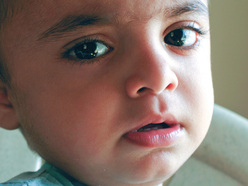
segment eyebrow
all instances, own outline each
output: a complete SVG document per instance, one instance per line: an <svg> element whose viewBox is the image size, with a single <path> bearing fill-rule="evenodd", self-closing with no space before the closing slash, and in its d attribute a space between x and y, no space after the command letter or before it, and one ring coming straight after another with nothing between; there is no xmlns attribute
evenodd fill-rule
<svg viewBox="0 0 248 186"><path fill-rule="evenodd" d="M97 16L81 15L68 15L57 23L52 26L47 30L41 34L38 40L38 41L41 40L52 37L60 37L69 32L74 31L79 28L82 27L99 24L105 22L107 22L107 20Z"/></svg>
<svg viewBox="0 0 248 186"><path fill-rule="evenodd" d="M59 38L63 37L66 33L69 33L83 27L95 25L104 23L111 22L110 20L102 17L97 16L81 15L68 15L60 20L60 21L56 23L44 32L38 37L38 41L50 38ZM207 16L209 15L208 7L202 2L199 0L195 0L197 1L187 3L185 4L176 6L172 8L168 8L166 9L166 13L168 17L173 17L180 16L187 13L191 13L192 12L201 14ZM112 19L115 20L119 20L117 19Z"/></svg>
<svg viewBox="0 0 248 186"><path fill-rule="evenodd" d="M173 7L170 11L170 17L172 17L179 16L186 13L190 13L193 12L201 14L205 16L209 16L209 10L207 6L202 2L198 0L196 1L187 3L183 6L181 6Z"/></svg>

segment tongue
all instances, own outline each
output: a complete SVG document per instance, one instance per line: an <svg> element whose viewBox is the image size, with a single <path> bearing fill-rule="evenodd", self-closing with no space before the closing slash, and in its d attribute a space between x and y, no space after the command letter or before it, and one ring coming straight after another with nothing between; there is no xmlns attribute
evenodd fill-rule
<svg viewBox="0 0 248 186"><path fill-rule="evenodd" d="M138 128L138 132L150 131L151 130L156 130L160 129L169 128L170 126L165 123L160 123L162 124L149 124L139 129Z"/></svg>

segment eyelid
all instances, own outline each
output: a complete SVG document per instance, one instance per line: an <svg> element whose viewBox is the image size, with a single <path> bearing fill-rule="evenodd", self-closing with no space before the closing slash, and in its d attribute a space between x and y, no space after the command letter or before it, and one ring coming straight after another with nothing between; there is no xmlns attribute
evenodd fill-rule
<svg viewBox="0 0 248 186"><path fill-rule="evenodd" d="M202 27L197 23L193 21L180 21L182 22L178 22L173 24L166 29L163 35L165 36L171 32L172 31L178 29L187 29L195 31L200 35L207 35L209 31L206 29L205 29Z"/></svg>
<svg viewBox="0 0 248 186"><path fill-rule="evenodd" d="M201 39L203 39L203 37L208 35L209 34L209 30L203 27L199 24L193 21L182 21L175 23L170 26L164 31L163 38L164 38L171 32L178 29L186 29L191 30L196 32L197 36L197 40L194 45L188 46L174 46L163 42L165 46L166 47L171 51L176 54L183 56L186 56L191 54L191 52L197 49L201 42Z"/></svg>
<svg viewBox="0 0 248 186"><path fill-rule="evenodd" d="M96 61L103 57L112 51L113 51L112 42L103 36L95 35L91 35L87 36L84 36L80 38L78 38L68 43L62 47L61 57L64 59L65 59L76 62L89 63ZM88 42L98 42L105 45L109 50L106 54L96 57L92 59L77 59L73 57L70 57L69 54L72 50L81 45ZM106 41L107 39L107 43ZM110 43L112 44L109 44Z"/></svg>

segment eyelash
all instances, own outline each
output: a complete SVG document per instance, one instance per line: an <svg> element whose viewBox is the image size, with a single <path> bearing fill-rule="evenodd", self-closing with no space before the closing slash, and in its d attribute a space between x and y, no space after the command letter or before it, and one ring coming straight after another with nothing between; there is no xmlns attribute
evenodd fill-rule
<svg viewBox="0 0 248 186"><path fill-rule="evenodd" d="M87 38L82 41L77 43L73 46L62 53L62 57L63 59L67 59L71 61L83 63L91 63L96 61L100 59L97 58L100 58L109 53L113 50L113 48L101 40L97 38ZM99 56L98 54L94 53L95 54L91 53L92 57L87 58L89 59L81 59L76 56L73 56L72 55L73 52L76 55L76 50L81 47L83 49L87 50L87 48L86 44L92 44L94 43L98 43L98 45L105 46L107 51L103 54ZM97 54L98 56L96 56Z"/></svg>
<svg viewBox="0 0 248 186"><path fill-rule="evenodd" d="M73 46L62 53L62 58L67 60L72 61L75 63L79 62L81 64L94 63L105 57L105 55L106 55L114 50L114 48L107 44L105 42L98 38L87 38L77 43ZM163 41L167 47L171 48L172 51L179 54L184 55L186 51L187 52L193 49L196 49L199 44L200 41L199 36L202 37L207 34L207 31L204 31L202 28L196 27L194 22L191 23L185 24L181 26L176 27L169 32L163 37ZM165 39L171 34L177 31L189 31L195 32L196 36L195 40L196 40L192 45L188 46L184 46L174 45L171 43L166 43ZM87 48L89 44L94 47L98 47L98 48L95 49L94 53L87 54L79 51L78 49L81 48L81 50L85 50L84 52L88 50ZM99 45L101 47L102 47L103 52L104 53L99 55L97 52L99 52ZM85 58L84 59L80 59L78 55L82 55L80 56Z"/></svg>
<svg viewBox="0 0 248 186"><path fill-rule="evenodd" d="M204 30L204 28L202 28L197 24L195 22L191 22L187 23L187 22L179 26L174 26L174 24L171 28L173 29L168 29L172 31L170 31L165 34L164 39L165 46L171 49L174 52L181 55L185 55L188 52L192 50L196 50L200 43L201 39L202 38L206 35L208 35L209 30ZM173 45L173 44L166 43L165 39L172 33L177 31L181 31L181 35L183 32L184 34L187 32L192 34L193 33L195 37L195 42L192 43L192 45L186 46ZM183 44L185 43L181 43L179 44Z"/></svg>

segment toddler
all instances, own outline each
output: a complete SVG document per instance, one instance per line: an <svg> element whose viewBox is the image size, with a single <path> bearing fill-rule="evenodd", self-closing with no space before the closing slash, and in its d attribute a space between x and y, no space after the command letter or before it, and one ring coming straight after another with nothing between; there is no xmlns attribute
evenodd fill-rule
<svg viewBox="0 0 248 186"><path fill-rule="evenodd" d="M149 186L167 184L173 175L192 154L204 139L210 124L213 108L213 93L211 73L208 4L207 0L68 0L0 0L1 23L0 32L1 79L0 84L0 127L7 129L20 129L31 149L37 152L47 163L36 173L25 173L3 184L24 185L86 185L117 186L136 185Z"/></svg>

